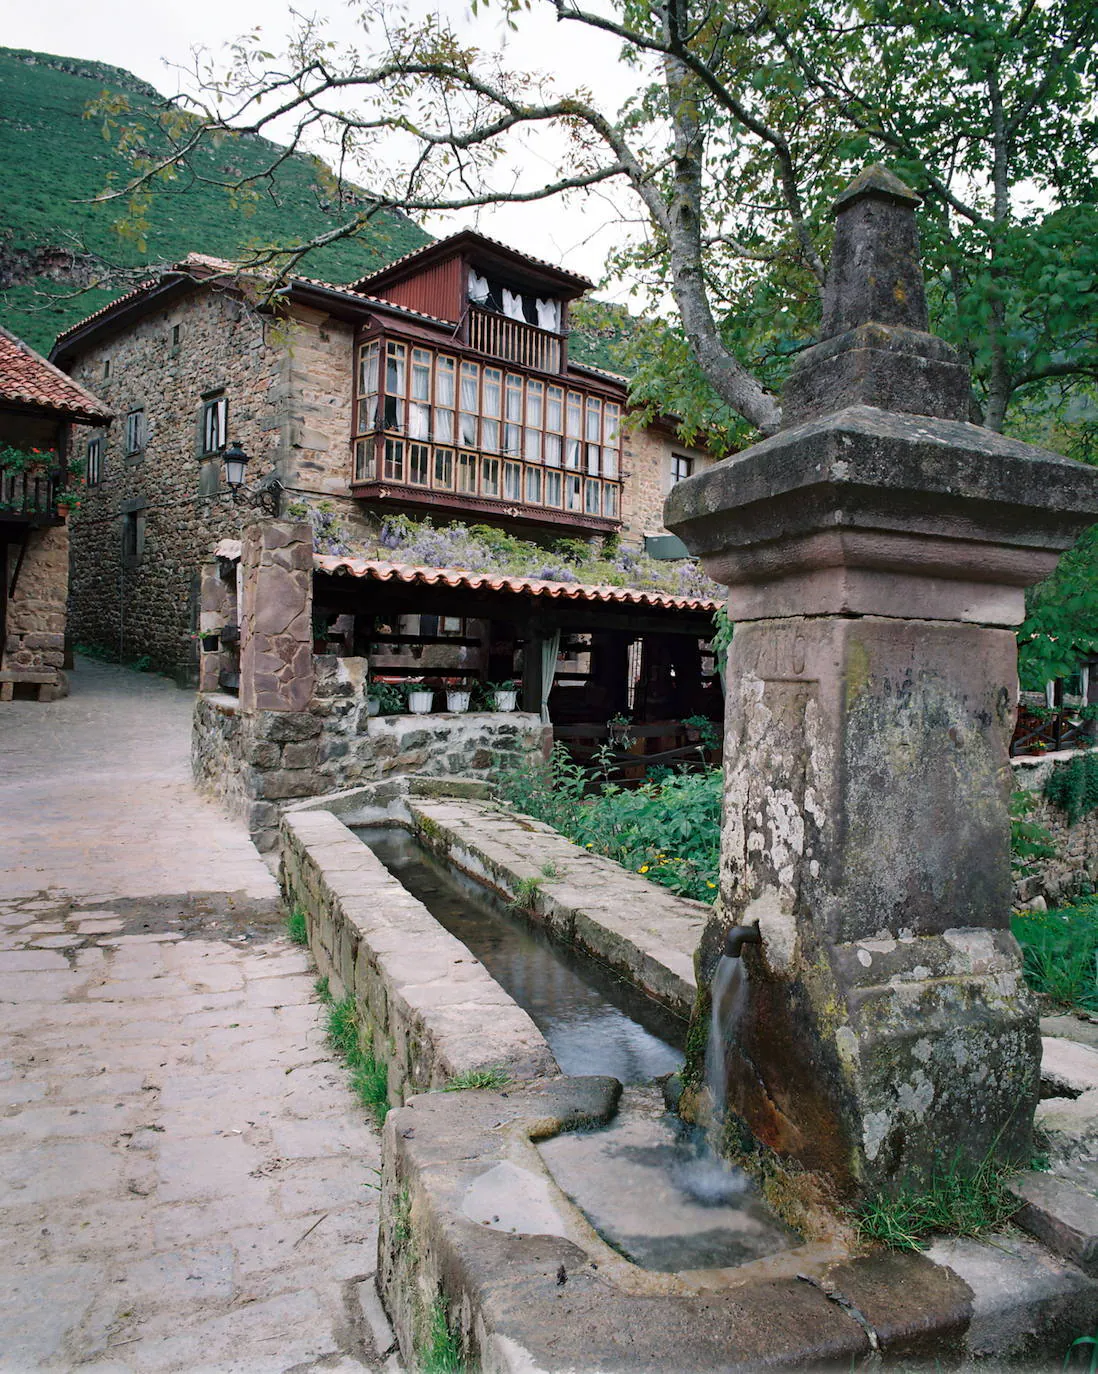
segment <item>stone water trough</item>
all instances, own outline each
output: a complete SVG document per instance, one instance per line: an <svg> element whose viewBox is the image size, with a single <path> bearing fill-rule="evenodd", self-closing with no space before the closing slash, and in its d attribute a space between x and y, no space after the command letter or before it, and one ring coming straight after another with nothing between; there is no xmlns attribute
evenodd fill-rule
<svg viewBox="0 0 1098 1374"><path fill-rule="evenodd" d="M847 1369L865 1357L954 1368L982 1359L1045 1368L1098 1323L1098 1224L1094 1159L1069 1159L1059 1087L1057 1175L1018 1172L1015 1223L989 1239L939 1239L924 1253L893 1253L859 1244L851 1213L870 1198L924 1190L943 1163L970 1169L989 1156L1022 1169L1030 1162L1041 1072L1041 1033L1011 934L1007 751L1017 687L1013 628L1024 615L1023 593L1098 515L1098 472L968 424L969 374L950 348L928 332L912 192L877 166L840 196L821 341L802 355L786 390L784 430L673 489L666 522L727 587L735 634L728 659L721 897L715 910L678 900L491 801L485 785L402 780L288 809L282 817L282 873L288 900L306 910L315 960L337 995L354 995L373 1054L388 1063L393 1106L385 1123L378 1284L407 1363L419 1369L448 1352L489 1371ZM668 1011L691 1017L676 1105L709 1127L722 1153L751 1161L757 1177L715 1230L739 1228L746 1243L734 1260L645 1261L628 1228L664 1224L653 1167L661 1108L645 1085L566 1074L531 1016L347 826L403 825L448 869L465 873ZM727 1024L717 1016L721 1068L703 1084L711 985L734 958L743 995ZM493 1070L508 1077L503 1088L442 1092ZM632 1209L624 1228L606 1220L610 1197Z"/></svg>

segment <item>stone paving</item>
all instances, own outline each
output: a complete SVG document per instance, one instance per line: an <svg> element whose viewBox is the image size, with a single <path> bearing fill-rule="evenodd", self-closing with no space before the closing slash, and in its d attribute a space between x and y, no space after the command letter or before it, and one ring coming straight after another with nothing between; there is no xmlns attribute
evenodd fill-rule
<svg viewBox="0 0 1098 1374"><path fill-rule="evenodd" d="M326 1049L309 960L283 937L274 881L244 833L190 791L187 757L192 697L157 679L81 662L70 698L56 703L16 702L0 707L0 1230L0 1370L253 1371L377 1368L388 1351L389 1334L377 1319L370 1278L376 1262L378 1139Z"/></svg>

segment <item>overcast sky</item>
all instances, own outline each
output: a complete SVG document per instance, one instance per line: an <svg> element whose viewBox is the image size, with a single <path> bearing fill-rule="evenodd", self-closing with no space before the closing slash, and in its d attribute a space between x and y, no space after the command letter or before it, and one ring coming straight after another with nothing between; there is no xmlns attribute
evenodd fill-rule
<svg viewBox="0 0 1098 1374"><path fill-rule="evenodd" d="M291 23L289 7L280 0L115 0L109 5L78 0L0 0L4 45L107 62L127 69L168 94L176 94L183 79L173 66L187 63L193 47L207 47L216 61L232 38L260 26L267 46L278 52ZM531 13L521 15L517 33L507 29L497 4L474 19L465 1L452 0L441 9L461 28L466 40L491 49L505 47L512 67L554 72L560 84L589 87L602 105L616 111L637 78L617 62L618 41L600 33L556 22L548 5L534 0ZM433 218L424 226L437 235L471 225L526 251L599 280L607 247L623 232L613 207L602 193L569 210L548 201ZM333 38L351 42L362 35L354 26L352 8L339 0L319 0L313 8L299 3L298 10L326 18ZM619 289L602 293L625 298Z"/></svg>

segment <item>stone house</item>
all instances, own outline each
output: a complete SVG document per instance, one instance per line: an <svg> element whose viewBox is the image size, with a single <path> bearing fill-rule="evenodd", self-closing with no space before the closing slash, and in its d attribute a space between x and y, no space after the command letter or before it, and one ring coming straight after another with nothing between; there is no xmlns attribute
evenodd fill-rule
<svg viewBox="0 0 1098 1374"><path fill-rule="evenodd" d="M72 616L80 638L149 657L154 667L195 679L199 565L220 540L239 537L250 509L227 488L222 452L230 440L249 456L248 485L276 483L282 506L300 510L323 503L349 535L375 533L386 515L399 512L496 525L537 541L617 535L634 546L662 532L662 502L673 483L712 462L707 454L677 445L669 428L629 429L625 378L568 359L569 304L591 287L589 281L467 230L423 248L346 287L294 275L278 293L276 309L262 301L259 285L225 262L194 254L59 336L52 360L109 400L120 421L112 435L93 435L102 455L74 529Z"/></svg>
<svg viewBox="0 0 1098 1374"><path fill-rule="evenodd" d="M65 695L66 609L69 581L68 505L75 497L64 457L72 446L94 457L112 413L95 397L5 329L0 326L0 702L28 693L46 701ZM69 440L75 426L92 427L96 438L90 443Z"/></svg>

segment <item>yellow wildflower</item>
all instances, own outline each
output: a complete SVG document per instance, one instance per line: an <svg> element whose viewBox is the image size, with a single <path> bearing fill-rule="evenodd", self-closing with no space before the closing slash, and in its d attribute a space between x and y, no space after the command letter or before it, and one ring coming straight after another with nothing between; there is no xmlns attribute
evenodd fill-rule
<svg viewBox="0 0 1098 1374"><path fill-rule="evenodd" d="M650 865L645 864L640 866L637 871L642 874L648 873Z"/></svg>

